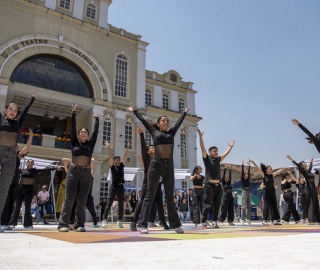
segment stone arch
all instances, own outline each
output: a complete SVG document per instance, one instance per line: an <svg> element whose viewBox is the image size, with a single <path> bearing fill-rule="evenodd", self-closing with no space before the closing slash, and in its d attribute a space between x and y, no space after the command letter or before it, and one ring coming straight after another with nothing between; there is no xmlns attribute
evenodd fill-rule
<svg viewBox="0 0 320 270"><path fill-rule="evenodd" d="M12 40L0 47L0 78L9 80L11 75L16 67L23 61L28 58L35 55L40 54L58 55L68 59L70 61L79 66L86 75L93 89L94 99L108 100L108 101L112 102L112 88L109 80L99 62L88 52L74 44L64 39L61 36L55 37L40 35L33 36L29 35Z"/></svg>

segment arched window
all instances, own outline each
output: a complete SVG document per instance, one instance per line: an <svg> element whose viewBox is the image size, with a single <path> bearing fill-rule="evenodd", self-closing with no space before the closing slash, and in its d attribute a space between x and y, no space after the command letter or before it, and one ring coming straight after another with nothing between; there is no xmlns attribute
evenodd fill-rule
<svg viewBox="0 0 320 270"><path fill-rule="evenodd" d="M167 94L164 94L163 97L163 108L165 109L169 109L169 99Z"/></svg>
<svg viewBox="0 0 320 270"><path fill-rule="evenodd" d="M17 82L51 90L84 97L91 98L93 97L91 84L90 84L88 79L84 72L76 65L74 63L63 57L55 55L37 55L26 59L17 66L11 76L10 81Z"/></svg>
<svg viewBox="0 0 320 270"><path fill-rule="evenodd" d="M106 141L109 142L111 141L111 133L112 125L111 121L108 117L104 120L103 131L103 145Z"/></svg>
<svg viewBox="0 0 320 270"><path fill-rule="evenodd" d="M180 113L184 112L184 108L185 106L184 101L181 97L179 100L179 112L182 112Z"/></svg>
<svg viewBox="0 0 320 270"><path fill-rule="evenodd" d="M86 10L86 17L87 17L94 20L96 19L96 9L95 5L91 4L88 4Z"/></svg>
<svg viewBox="0 0 320 270"><path fill-rule="evenodd" d="M130 148L128 149L132 149L132 126L130 121L127 121L125 127L125 148L127 148L127 144L129 140L131 143Z"/></svg>
<svg viewBox="0 0 320 270"><path fill-rule="evenodd" d="M62 8L67 9L65 10L70 10L70 4L71 0L60 0L60 2L59 7Z"/></svg>
<svg viewBox="0 0 320 270"><path fill-rule="evenodd" d="M147 106L152 104L152 95L150 90L146 90L145 99L145 105Z"/></svg>
<svg viewBox="0 0 320 270"><path fill-rule="evenodd" d="M186 138L185 134L181 134L180 137L180 144L181 154L181 158L186 158L187 156L186 142Z"/></svg>
<svg viewBox="0 0 320 270"><path fill-rule="evenodd" d="M127 82L128 66L128 62L127 58L123 55L118 55L116 61L116 69L115 88L115 95L117 96L126 98L127 96Z"/></svg>
<svg viewBox="0 0 320 270"><path fill-rule="evenodd" d="M152 137L150 133L146 130L145 133L145 139L146 145L147 147L151 145L152 143Z"/></svg>

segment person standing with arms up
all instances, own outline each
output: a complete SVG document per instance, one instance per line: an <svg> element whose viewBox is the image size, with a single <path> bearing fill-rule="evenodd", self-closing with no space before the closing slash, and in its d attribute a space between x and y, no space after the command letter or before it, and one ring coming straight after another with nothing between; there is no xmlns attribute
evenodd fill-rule
<svg viewBox="0 0 320 270"><path fill-rule="evenodd" d="M5 108L3 116L0 112L0 164L1 168L0 185L0 214L3 211L7 196L9 188L13 178L15 170L16 158L17 154L16 149L18 138L19 133L24 119L28 111L36 97L35 91L33 89L33 95L29 102L18 116L18 106L14 103L7 104ZM0 233L4 233L4 230L0 225Z"/></svg>
<svg viewBox="0 0 320 270"><path fill-rule="evenodd" d="M91 165L91 160L98 134L99 123L99 119L95 113L92 117L95 119L94 130L89 140L89 130L83 127L76 131L76 113L77 105L72 106L71 137L71 143L72 163L70 164L66 178L65 189L66 194L64 203L59 220L58 230L61 232L69 232L68 225L72 209L75 199L77 200L77 204L75 212L75 218L74 231L82 232L86 231L84 227L85 221L85 208L88 195L92 184Z"/></svg>
<svg viewBox="0 0 320 270"><path fill-rule="evenodd" d="M245 221L246 219L249 225L251 225L251 203L250 184L250 163L248 163L249 167L247 172L244 171L244 163L243 161L241 162L242 166L241 179L243 191L242 192L242 202L241 213L241 217L240 221L243 226Z"/></svg>
<svg viewBox="0 0 320 270"><path fill-rule="evenodd" d="M125 190L123 186L125 182L124 175L124 166L126 162L127 158L128 151L130 147L130 141L128 141L126 150L124 152L122 161L120 161L120 157L118 156L113 157L111 151L109 142L104 142L108 149L109 159L109 163L111 172L112 180L111 188L109 189L107 202L106 207L104 212L103 221L101 227L106 227L109 213L111 209L115 196L119 197L118 198L118 204L119 208L118 219L117 223L120 228L123 228L122 221L124 210L124 192Z"/></svg>
<svg viewBox="0 0 320 270"><path fill-rule="evenodd" d="M148 184L147 185L147 192L142 207L141 214L138 221L138 225L141 233L148 233L147 224L151 209L153 200L157 189L160 177L161 175L164 186L167 204L169 227L174 229L178 233L185 233L181 227L181 223L175 208L173 200L174 184L174 164L173 159L174 139L175 135L183 121L190 108L186 108L174 126L169 129L169 118L166 116L160 116L155 125L152 125L143 118L143 117L132 105L126 109L135 114L152 136L154 144L155 152L151 162L147 177Z"/></svg>
<svg viewBox="0 0 320 270"><path fill-rule="evenodd" d="M198 128L198 132L203 159L206 171L204 183L204 207L202 215L202 227L204 228L208 227L207 218L208 214L213 204L213 213L212 221L213 219L212 227L219 228L218 223L218 215L221 203L222 192L221 183L221 174L220 165L222 161L223 161L233 148L235 142L228 143L229 147L220 157L218 154L218 149L215 145L209 148L209 155L207 154L205 146L204 147L203 136L204 132L201 132Z"/></svg>

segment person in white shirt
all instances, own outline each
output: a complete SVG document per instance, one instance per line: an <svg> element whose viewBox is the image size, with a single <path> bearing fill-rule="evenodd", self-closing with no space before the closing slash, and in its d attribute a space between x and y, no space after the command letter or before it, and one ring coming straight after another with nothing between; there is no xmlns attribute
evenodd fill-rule
<svg viewBox="0 0 320 270"><path fill-rule="evenodd" d="M44 216L45 212L45 206L48 202L50 197L50 193L47 191L47 187L48 186L44 185L42 186L42 190L39 191L37 195L38 200L38 204L41 209L41 216L43 219L44 224L49 224Z"/></svg>

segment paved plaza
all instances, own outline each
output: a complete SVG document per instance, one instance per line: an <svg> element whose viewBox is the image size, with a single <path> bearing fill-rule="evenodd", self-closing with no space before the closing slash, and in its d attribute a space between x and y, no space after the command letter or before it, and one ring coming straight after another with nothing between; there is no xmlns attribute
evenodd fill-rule
<svg viewBox="0 0 320 270"><path fill-rule="evenodd" d="M87 233L74 232L62 233L58 232L55 225L35 225L33 230L26 230L20 225L11 231L0 234L1 242L0 251L1 269L125 269L262 269L319 269L317 258L320 248L320 225L293 224L278 226L262 226L260 222L253 222L251 226L243 226L238 223L234 227L220 225L220 229L208 229L196 228L190 223L182 224L186 234L179 235L172 231L165 231L160 227L150 229L149 234L143 235L138 232L130 232L129 223L124 223L124 228L120 229L116 223L108 224L107 228L94 228L87 223Z"/></svg>

